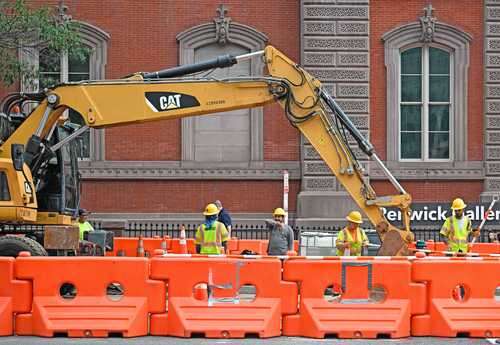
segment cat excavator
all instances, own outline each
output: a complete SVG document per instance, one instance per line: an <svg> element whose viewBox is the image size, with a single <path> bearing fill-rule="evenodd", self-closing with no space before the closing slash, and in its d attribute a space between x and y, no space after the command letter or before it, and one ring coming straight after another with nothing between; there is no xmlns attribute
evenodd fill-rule
<svg viewBox="0 0 500 345"><path fill-rule="evenodd" d="M79 207L79 186L77 138L89 128L101 128L152 121L202 115L261 106L275 102L280 104L288 121L300 131L316 150L342 185L373 225L382 241L378 255L409 255L408 245L414 238L410 230L410 211L411 197L392 175L377 155L372 144L366 139L318 80L274 47L268 46L263 50L238 56L226 55L205 61L149 73L141 72L116 80L83 81L61 84L39 93L17 93L8 95L2 102L0 121L0 256L5 242L12 248L18 243L19 250L29 250L35 255L44 255L43 241L44 231L33 234L29 226L53 228L68 226ZM210 77L194 77L198 73L226 67L254 58L262 58L267 69L267 75L218 79ZM377 163L395 188L395 195L377 196L358 157L359 151ZM403 215L402 230L390 223L383 214L382 207L398 207ZM71 123L67 115L70 110L80 114L85 124L81 126ZM31 112L18 111L33 103L37 104ZM352 143L358 146L360 150L354 149Z"/></svg>

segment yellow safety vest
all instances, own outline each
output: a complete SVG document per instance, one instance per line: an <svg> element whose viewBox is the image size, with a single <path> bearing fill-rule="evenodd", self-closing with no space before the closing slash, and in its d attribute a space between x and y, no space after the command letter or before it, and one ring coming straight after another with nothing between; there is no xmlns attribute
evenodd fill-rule
<svg viewBox="0 0 500 345"><path fill-rule="evenodd" d="M222 237L222 223L215 221L211 228L207 229L204 223L198 228L200 239L199 243L201 247L200 254L223 254Z"/></svg>
<svg viewBox="0 0 500 345"><path fill-rule="evenodd" d="M368 241L368 239L365 233L360 227L356 229L357 233L356 239L354 239L349 230L345 228L338 234L337 241L346 242L350 244L350 256L361 256L362 252L361 251L363 244L363 242ZM337 256L344 256L345 248L342 249L337 249Z"/></svg>
<svg viewBox="0 0 500 345"><path fill-rule="evenodd" d="M461 227L459 226L458 219L454 216L447 218L443 227L445 231L441 230L441 234L445 235L448 239L449 250L454 252L458 252L460 251L464 253L468 253L468 243L467 239L469 234L471 231L471 224L470 220L467 216L463 215L465 219Z"/></svg>
<svg viewBox="0 0 500 345"><path fill-rule="evenodd" d="M78 222L79 230L79 239L82 240L84 239L84 234L85 232L94 231L94 230L91 224L87 221L83 223Z"/></svg>

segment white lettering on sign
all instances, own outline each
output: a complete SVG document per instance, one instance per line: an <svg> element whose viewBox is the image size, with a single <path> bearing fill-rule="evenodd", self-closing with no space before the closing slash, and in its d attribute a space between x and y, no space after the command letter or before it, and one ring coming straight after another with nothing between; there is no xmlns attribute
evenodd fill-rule
<svg viewBox="0 0 500 345"><path fill-rule="evenodd" d="M181 97L180 93L175 95L165 96L161 96L159 99L160 103L160 107L162 110L179 108L180 106L180 101Z"/></svg>

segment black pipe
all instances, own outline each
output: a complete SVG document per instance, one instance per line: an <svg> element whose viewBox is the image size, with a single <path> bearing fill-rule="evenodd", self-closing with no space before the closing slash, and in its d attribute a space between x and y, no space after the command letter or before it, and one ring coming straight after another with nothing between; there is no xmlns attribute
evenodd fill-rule
<svg viewBox="0 0 500 345"><path fill-rule="evenodd" d="M321 97L329 106L334 113L334 115L338 118L353 137L356 141L361 149L366 155L371 156L374 152L374 148L372 144L366 139L365 139L363 135L356 127L333 98L323 90L321 93Z"/></svg>
<svg viewBox="0 0 500 345"><path fill-rule="evenodd" d="M168 78L177 77L199 72L208 70L216 68L220 68L229 67L237 63L236 57L228 54L229 55L222 55L210 60L208 60L193 64L179 66L155 72L146 73L142 74L144 79L149 79Z"/></svg>

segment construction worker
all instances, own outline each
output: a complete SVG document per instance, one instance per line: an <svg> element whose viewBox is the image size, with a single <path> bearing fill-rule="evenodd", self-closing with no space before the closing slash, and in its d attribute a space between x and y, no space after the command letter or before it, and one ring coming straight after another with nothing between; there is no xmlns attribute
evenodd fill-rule
<svg viewBox="0 0 500 345"><path fill-rule="evenodd" d="M206 206L203 214L205 217L205 222L198 227L195 241L197 253L204 254L224 254L229 237L228 232L225 226L222 222L217 221L217 218L219 210L215 204L211 203Z"/></svg>
<svg viewBox="0 0 500 345"><path fill-rule="evenodd" d="M361 256L363 247L368 247L369 241L364 231L359 227L362 222L362 217L360 212L356 211L351 211L346 218L348 222L347 226L342 230L340 231L336 240L337 254L339 256Z"/></svg>
<svg viewBox="0 0 500 345"><path fill-rule="evenodd" d="M276 208L273 213L274 220L266 220L266 224L270 232L268 247L267 252L268 255L288 255L287 253L294 251L294 235L293 231L290 226L284 223L286 212L281 208Z"/></svg>
<svg viewBox="0 0 500 345"><path fill-rule="evenodd" d="M460 197L453 200L451 207L453 215L446 219L441 229L440 233L444 238L445 243L447 243L449 251L455 252L468 253L468 236L472 231L472 226L471 221L464 213L466 205ZM479 236L479 231L474 229L474 237Z"/></svg>
<svg viewBox="0 0 500 345"><path fill-rule="evenodd" d="M83 209L79 209L78 214L78 220L77 224L79 228L79 237L80 241L84 240L84 234L87 232L94 231L94 229L92 225L87 221L89 213L87 210Z"/></svg>

